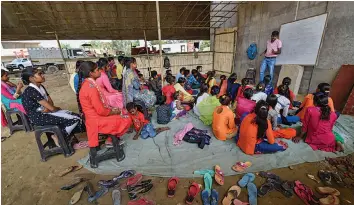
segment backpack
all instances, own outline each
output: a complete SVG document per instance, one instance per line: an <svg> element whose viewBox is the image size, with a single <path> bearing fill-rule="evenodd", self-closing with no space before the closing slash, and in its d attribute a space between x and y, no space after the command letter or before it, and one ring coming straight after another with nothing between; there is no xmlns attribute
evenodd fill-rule
<svg viewBox="0 0 354 205"><path fill-rule="evenodd" d="M257 52L257 47L255 43L254 43L250 44L250 45L247 50L247 55L250 60L252 60L256 58Z"/></svg>

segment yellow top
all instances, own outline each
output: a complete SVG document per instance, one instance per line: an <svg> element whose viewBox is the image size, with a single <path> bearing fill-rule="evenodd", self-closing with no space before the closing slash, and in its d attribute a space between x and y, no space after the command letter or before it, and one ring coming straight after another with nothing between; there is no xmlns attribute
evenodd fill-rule
<svg viewBox="0 0 354 205"><path fill-rule="evenodd" d="M117 66L116 71L117 77L119 80L122 79L123 66L119 63Z"/></svg>

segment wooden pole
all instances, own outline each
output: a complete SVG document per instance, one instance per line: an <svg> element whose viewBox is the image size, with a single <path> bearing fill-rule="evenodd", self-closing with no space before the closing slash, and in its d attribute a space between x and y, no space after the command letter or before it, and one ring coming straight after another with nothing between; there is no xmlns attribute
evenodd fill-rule
<svg viewBox="0 0 354 205"><path fill-rule="evenodd" d="M160 20L159 3L160 2L156 1L156 7L157 19L158 33L159 47L160 63L160 70L162 82L162 86L164 85L163 68L163 64L162 49L161 32Z"/></svg>
<svg viewBox="0 0 354 205"><path fill-rule="evenodd" d="M69 85L70 83L70 76L66 62L65 58L64 57L63 52L58 36L56 32L54 32L57 42L58 46L60 50L60 52L62 59L64 62L64 66L67 73L68 83Z"/></svg>
<svg viewBox="0 0 354 205"><path fill-rule="evenodd" d="M150 68L151 70L150 60L148 46L147 47L146 33L144 29L144 39L146 51L147 52L148 64L149 78L150 76Z"/></svg>

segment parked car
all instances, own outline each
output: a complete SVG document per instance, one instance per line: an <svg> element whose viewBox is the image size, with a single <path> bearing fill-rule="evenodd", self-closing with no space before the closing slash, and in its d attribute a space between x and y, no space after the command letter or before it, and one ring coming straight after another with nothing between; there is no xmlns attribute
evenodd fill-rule
<svg viewBox="0 0 354 205"><path fill-rule="evenodd" d="M10 63L5 66L11 73L14 69L24 70L23 69L27 67L32 66L32 62L26 58L18 58L16 59L15 59Z"/></svg>

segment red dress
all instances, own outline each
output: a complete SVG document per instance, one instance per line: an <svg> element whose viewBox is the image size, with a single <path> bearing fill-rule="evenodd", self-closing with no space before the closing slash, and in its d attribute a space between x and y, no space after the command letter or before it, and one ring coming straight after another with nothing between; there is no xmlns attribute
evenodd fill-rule
<svg viewBox="0 0 354 205"><path fill-rule="evenodd" d="M139 131L142 125L143 126L144 126L150 122L144 118L146 117L142 113L138 111L136 115L133 115L129 114L130 118L131 117L133 124L134 127L136 131Z"/></svg>
<svg viewBox="0 0 354 205"><path fill-rule="evenodd" d="M176 91L173 85L167 85L163 87L162 90L163 95L166 97L166 104L169 104L174 101L173 96Z"/></svg>
<svg viewBox="0 0 354 205"><path fill-rule="evenodd" d="M243 86L240 86L238 90L236 98L237 97L244 97L243 91L247 89L247 88L251 88L252 90L252 86L248 85L246 85L243 90Z"/></svg>
<svg viewBox="0 0 354 205"><path fill-rule="evenodd" d="M87 132L88 140L89 147L95 147L99 145L98 138L98 133L115 135L118 137L120 137L127 132L132 123L131 118L124 118L119 115L113 115L109 116L110 111L103 103L101 99L99 91L97 88L97 83L96 85L92 82L87 79L83 82L79 94L79 98L82 109L85 116L85 123Z"/></svg>

